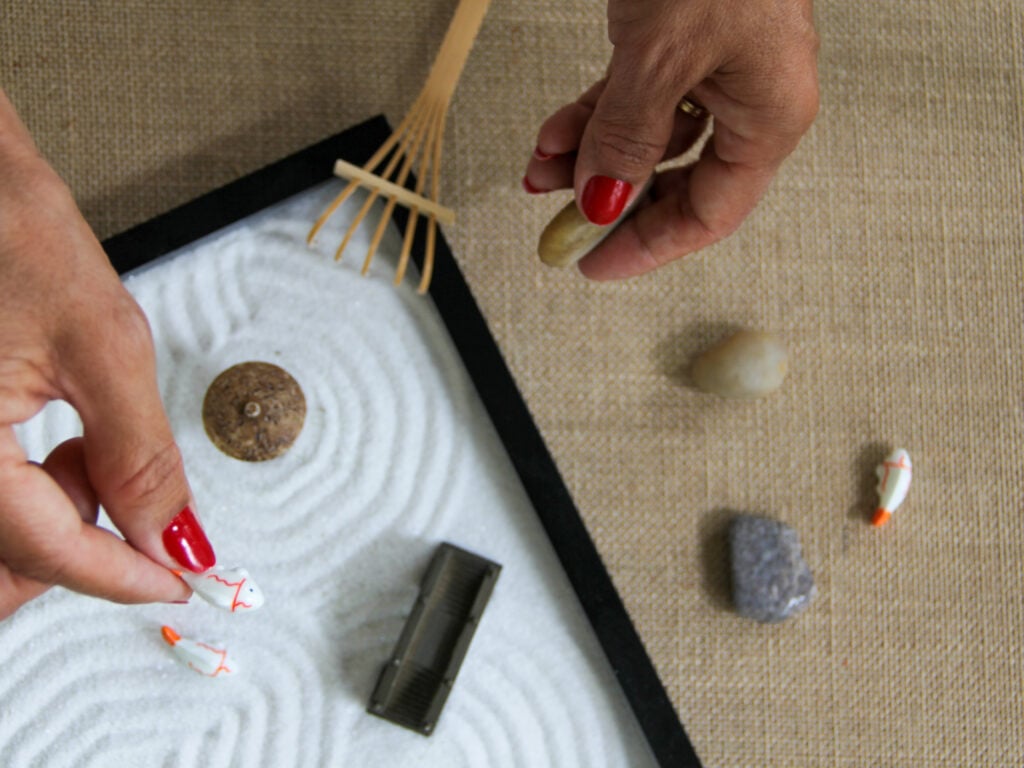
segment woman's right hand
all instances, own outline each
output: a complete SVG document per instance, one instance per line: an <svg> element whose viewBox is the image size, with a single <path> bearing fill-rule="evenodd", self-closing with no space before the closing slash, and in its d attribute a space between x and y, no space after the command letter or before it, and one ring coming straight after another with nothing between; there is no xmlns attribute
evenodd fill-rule
<svg viewBox="0 0 1024 768"><path fill-rule="evenodd" d="M121 283L64 184L42 158L4 93L0 90L0 619L54 584L121 603L186 600L191 591L170 569L204 570L215 563L214 552L196 518L182 460L160 400L151 334L142 310ZM48 401L65 399L82 417L84 435L61 444L39 465L28 461L12 427L36 415ZM100 503L125 539L95 526Z"/></svg>

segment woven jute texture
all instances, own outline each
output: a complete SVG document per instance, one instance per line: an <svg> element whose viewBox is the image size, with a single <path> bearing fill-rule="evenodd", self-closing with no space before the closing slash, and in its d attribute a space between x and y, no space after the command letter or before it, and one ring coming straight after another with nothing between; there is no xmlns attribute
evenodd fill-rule
<svg viewBox="0 0 1024 768"><path fill-rule="evenodd" d="M823 105L818 120L753 216L732 239L641 279L601 285L540 265L533 250L541 227L566 198L529 198L519 184L541 120L602 75L609 53L601 4L576 0L494 0L453 102L445 149L442 197L459 215L446 234L693 741L708 766L1008 766L1024 760L1024 174L1024 11L1019 0L890 0L817 3ZM418 92L455 5L454 0L298 0L294 2L3 2L0 6L0 76L5 89L102 238L380 112L397 123ZM786 625L760 626L729 612L722 526L736 510L770 514L798 529L820 593L808 611ZM698 351L739 325L770 329L787 339L792 371L781 391L762 401L736 404L698 394L687 386L685 363ZM883 530L870 527L875 464L897 445L911 451L916 472L908 503Z"/></svg>

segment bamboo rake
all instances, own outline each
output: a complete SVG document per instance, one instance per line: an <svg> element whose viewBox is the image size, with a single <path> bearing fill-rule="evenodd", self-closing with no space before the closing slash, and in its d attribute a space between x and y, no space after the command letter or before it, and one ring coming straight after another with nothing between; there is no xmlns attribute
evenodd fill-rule
<svg viewBox="0 0 1024 768"><path fill-rule="evenodd" d="M447 112L451 98L490 1L486 0L460 0L424 87L398 127L361 169L340 159L335 163L334 174L351 180L315 222L307 238L310 244L330 217L362 184L371 192L352 222L335 254L335 260L339 260L353 235L379 196L387 198L385 209L372 238L361 271L366 275L397 203L406 206L410 211L394 282L400 284L406 272L418 217L422 212L428 220L423 271L417 292L426 293L433 271L437 223L452 224L455 218L454 211L438 203L441 153ZM418 164L415 191L410 191L404 186L414 164ZM429 200L423 193L428 174L430 178ZM382 170L377 169L390 154L390 158Z"/></svg>

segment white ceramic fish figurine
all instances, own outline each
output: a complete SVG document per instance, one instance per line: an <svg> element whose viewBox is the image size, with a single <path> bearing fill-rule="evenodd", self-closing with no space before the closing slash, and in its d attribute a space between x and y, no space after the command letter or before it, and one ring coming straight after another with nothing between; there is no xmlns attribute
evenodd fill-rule
<svg viewBox="0 0 1024 768"><path fill-rule="evenodd" d="M205 643L181 637L175 630L168 626L163 626L161 630L164 639L171 648L177 659L197 673L213 678L236 673L238 668L228 659L226 649L221 649Z"/></svg>
<svg viewBox="0 0 1024 768"><path fill-rule="evenodd" d="M897 449L875 470L880 480L877 489L880 500L872 521L873 525L878 526L884 525L905 499L910 486L912 474L912 463L908 452L903 449Z"/></svg>
<svg viewBox="0 0 1024 768"><path fill-rule="evenodd" d="M215 566L199 574L186 571L175 571L176 575L183 579L194 592L211 604L233 612L259 609L265 602L263 593L244 568L226 568Z"/></svg>

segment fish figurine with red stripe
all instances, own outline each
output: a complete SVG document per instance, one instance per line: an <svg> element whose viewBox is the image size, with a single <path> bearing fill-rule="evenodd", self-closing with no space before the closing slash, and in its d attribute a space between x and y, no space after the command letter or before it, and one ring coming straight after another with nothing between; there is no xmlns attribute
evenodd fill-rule
<svg viewBox="0 0 1024 768"><path fill-rule="evenodd" d="M194 671L205 676L216 678L220 676L234 674L238 668L228 658L226 649L218 648L209 644L182 637L175 630L168 626L163 626L161 630L163 638L169 646L177 659Z"/></svg>
<svg viewBox="0 0 1024 768"><path fill-rule="evenodd" d="M211 604L232 612L248 611L260 608L265 602L263 593L244 568L227 568L215 566L199 574L186 571L175 571L176 575L183 579L194 592Z"/></svg>
<svg viewBox="0 0 1024 768"><path fill-rule="evenodd" d="M873 525L878 526L884 525L906 498L911 483L912 471L912 463L908 452L904 449L897 449L875 470L880 480L876 490L881 498L872 520Z"/></svg>

